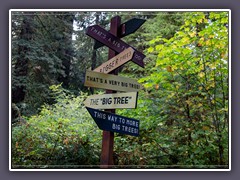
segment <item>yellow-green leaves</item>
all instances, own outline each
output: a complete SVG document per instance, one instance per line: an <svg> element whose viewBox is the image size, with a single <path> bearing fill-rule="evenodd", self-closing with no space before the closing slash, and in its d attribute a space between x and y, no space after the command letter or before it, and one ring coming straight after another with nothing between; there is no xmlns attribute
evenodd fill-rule
<svg viewBox="0 0 240 180"><path fill-rule="evenodd" d="M205 73L204 72L200 72L199 75L200 78L204 77Z"/></svg>
<svg viewBox="0 0 240 180"><path fill-rule="evenodd" d="M153 47L149 47L148 49L148 53L150 53L154 51L154 48Z"/></svg>
<svg viewBox="0 0 240 180"><path fill-rule="evenodd" d="M194 32L189 32L190 37L195 37L196 35L196 31L192 31Z"/></svg>

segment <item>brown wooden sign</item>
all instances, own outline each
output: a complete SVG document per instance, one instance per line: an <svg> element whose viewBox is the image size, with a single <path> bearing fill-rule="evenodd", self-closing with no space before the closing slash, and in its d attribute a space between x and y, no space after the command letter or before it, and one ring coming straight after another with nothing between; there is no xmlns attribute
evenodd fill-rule
<svg viewBox="0 0 240 180"><path fill-rule="evenodd" d="M129 92L136 92L142 89L144 87L135 80L129 78L117 76L115 75L101 73L92 71L86 70L85 81L84 86L91 87L106 89L118 91Z"/></svg>
<svg viewBox="0 0 240 180"><path fill-rule="evenodd" d="M130 47L126 49L119 54L112 58L95 69L92 71L105 73L107 74L117 68L124 64L132 59L134 52L134 50Z"/></svg>
<svg viewBox="0 0 240 180"><path fill-rule="evenodd" d="M137 104L137 97L138 93L136 92L130 92L126 93L120 93L110 94L94 95L90 96L85 100L84 104L87 108L88 107L95 109L123 109L123 108L127 109L136 108Z"/></svg>
<svg viewBox="0 0 240 180"><path fill-rule="evenodd" d="M119 36L121 38L133 33L139 28L140 28L140 26L147 20L143 19L134 18L132 19L131 19L124 23L120 25L119 29L118 27L120 33ZM97 49L103 46L104 46L104 44L98 41L95 41L94 48L95 49Z"/></svg>
<svg viewBox="0 0 240 180"><path fill-rule="evenodd" d="M86 34L94 39L99 41L107 46L113 50L119 53L126 49L126 48L131 47L131 46L126 43L119 38L115 36L109 32L98 25L92 25L94 26L89 26L86 31ZM132 61L142 67L144 67L144 63L143 60L145 57L145 55L138 51L134 48L132 47L135 51Z"/></svg>
<svg viewBox="0 0 240 180"><path fill-rule="evenodd" d="M144 87L135 80L117 76L118 74L117 68L131 59L135 63L144 68L144 61L145 55L135 49L120 39L121 38L136 31L145 21L140 19L132 19L122 24L120 16L111 17L109 32L98 25L89 26L86 31L87 35L95 39L97 43L95 43L94 48L95 49L104 45L109 46L108 57L110 60L100 66L93 71L87 70L86 73L84 86L106 89L106 94L91 96L84 102L88 111L91 115L99 128L103 130L102 139L102 148L100 166L102 168L107 168L113 165L113 154L114 136L114 132L135 136L139 136L139 120L134 119L121 116L115 114L115 108L136 108L137 96L137 92ZM116 94L116 91L126 91L129 93L122 93ZM105 111L100 111L94 108L105 109Z"/></svg>

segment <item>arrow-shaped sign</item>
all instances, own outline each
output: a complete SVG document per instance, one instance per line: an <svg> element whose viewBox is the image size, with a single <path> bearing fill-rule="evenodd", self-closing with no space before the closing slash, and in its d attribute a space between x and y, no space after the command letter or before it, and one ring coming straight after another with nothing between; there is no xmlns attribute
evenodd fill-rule
<svg viewBox="0 0 240 180"><path fill-rule="evenodd" d="M106 89L111 90L119 91L132 92L136 92L142 89L144 87L136 81L136 80L124 77L108 74L102 73L86 70L85 81L84 86L91 87Z"/></svg>
<svg viewBox="0 0 240 180"><path fill-rule="evenodd" d="M130 34L135 32L137 29L141 27L141 25L147 20L142 19L134 18L132 19L131 19L124 23L120 25L119 29L120 31L120 38L124 37ZM97 49L103 46L104 46L104 44L98 41L95 41L94 48L95 49Z"/></svg>
<svg viewBox="0 0 240 180"><path fill-rule="evenodd" d="M123 134L127 134L133 136L138 136L139 134L139 120L134 119L121 116L103 111L101 111L87 107L86 107L88 111L96 123L99 128L100 129L102 130L115 132Z"/></svg>
<svg viewBox="0 0 240 180"><path fill-rule="evenodd" d="M141 27L141 25L147 20L143 19L142 19L135 18L131 19L124 23L120 25L121 33L120 31L120 36L121 38L126 36L130 34L135 32L135 31Z"/></svg>
<svg viewBox="0 0 240 180"><path fill-rule="evenodd" d="M107 74L117 68L124 64L132 59L134 52L134 50L130 47L126 49L119 54L112 58L95 69L92 71L105 73Z"/></svg>
<svg viewBox="0 0 240 180"><path fill-rule="evenodd" d="M115 36L98 25L92 25L94 26L89 26L86 31L86 34L91 37L99 41L107 46L113 50L119 53L126 49L126 48L131 47L131 46L126 43L119 38ZM134 48L132 47L135 51L132 61L142 67L144 67L144 63L143 60L145 57L145 55L138 51Z"/></svg>
<svg viewBox="0 0 240 180"><path fill-rule="evenodd" d="M136 108L137 104L137 99L138 93L136 92L130 92L126 93L122 93L110 94L94 95L90 96L85 100L84 104L87 108L88 107L95 109L120 109L124 108L125 109Z"/></svg>

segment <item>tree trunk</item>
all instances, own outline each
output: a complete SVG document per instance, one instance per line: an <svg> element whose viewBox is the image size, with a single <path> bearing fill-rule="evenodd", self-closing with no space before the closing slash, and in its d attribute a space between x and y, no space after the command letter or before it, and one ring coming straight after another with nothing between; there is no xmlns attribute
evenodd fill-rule
<svg viewBox="0 0 240 180"><path fill-rule="evenodd" d="M64 14L59 17L62 21L62 24L60 24L61 27L63 23L64 25L65 26L60 29L63 29L63 32L59 32L62 34L62 38L60 40L60 45L58 48L58 50L59 58L62 59L62 69L64 73L60 73L58 79L59 82L62 82L62 86L65 88L69 88L70 78L70 74L71 60L73 56L72 38L73 30L73 25L74 15L72 14L67 13L66 15Z"/></svg>

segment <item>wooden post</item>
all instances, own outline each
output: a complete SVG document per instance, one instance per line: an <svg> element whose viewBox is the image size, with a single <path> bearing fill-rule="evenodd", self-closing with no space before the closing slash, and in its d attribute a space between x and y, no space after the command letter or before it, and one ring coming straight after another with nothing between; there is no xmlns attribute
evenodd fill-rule
<svg viewBox="0 0 240 180"><path fill-rule="evenodd" d="M102 148L100 166L102 168L108 168L114 165L113 160L113 151L114 137L114 133L109 131L103 131L102 138ZM119 33L118 30L121 23L121 18L118 16L116 16L111 19L110 29L110 33L111 33L116 36L119 37ZM117 53L109 48L108 57L108 59L110 59L117 55ZM115 109L112 109L108 110L104 110L111 113L115 113ZM115 93L117 91L107 90L106 91L107 94L111 93ZM119 71L115 70L111 73L117 75Z"/></svg>

